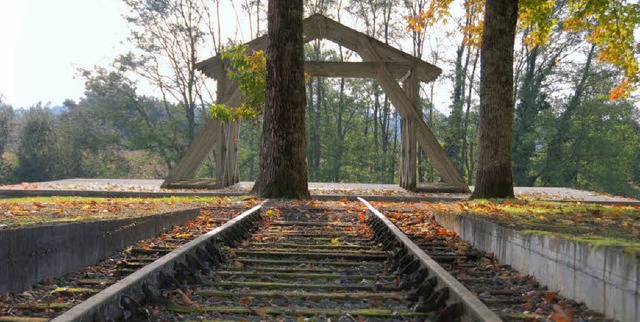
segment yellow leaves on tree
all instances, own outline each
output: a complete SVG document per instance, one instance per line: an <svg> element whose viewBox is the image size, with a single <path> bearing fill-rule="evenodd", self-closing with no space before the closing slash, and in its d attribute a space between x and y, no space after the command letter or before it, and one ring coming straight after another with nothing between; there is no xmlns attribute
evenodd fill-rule
<svg viewBox="0 0 640 322"><path fill-rule="evenodd" d="M588 32L587 40L598 47L598 61L610 64L622 71L623 76L618 85L613 88L609 95L611 100L627 98L640 82L640 71L637 57L640 53L640 48L634 38L634 30L640 23L640 4L624 0L569 0L568 5L568 14L563 24L564 30L572 32ZM519 28L526 31L522 43L531 47L547 44L554 26L558 25L558 20L554 16L554 9L557 9L557 0L519 0ZM446 18L450 15L449 8L453 1L449 0L443 1L431 0L428 8L418 14L407 16L407 31L412 32L419 32L438 23L446 23ZM483 27L483 9L485 0L464 0L465 20L460 29L468 46L479 46Z"/></svg>
<svg viewBox="0 0 640 322"><path fill-rule="evenodd" d="M568 17L563 23L564 30L571 32L587 32L586 40L598 47L598 61L611 64L623 72L623 77L619 84L612 89L609 95L611 101L628 97L640 81L637 55L640 55L640 47L637 47L634 37L634 29L640 22L640 5L628 3L624 0L603 1L599 0L569 0L568 5ZM548 40L553 27L557 24L557 20L552 18L552 13L557 0L520 0L519 19L521 28L529 28L529 32L524 41L528 46L544 45Z"/></svg>
<svg viewBox="0 0 640 322"><path fill-rule="evenodd" d="M454 0L431 0L428 8L414 15L407 16L407 31L419 33L425 29L432 26L437 22L446 22L446 18L450 15L449 10L451 4Z"/></svg>
<svg viewBox="0 0 640 322"><path fill-rule="evenodd" d="M255 119L261 114L265 101L266 71L266 58L264 51L260 50L249 53L246 45L238 45L224 48L221 56L230 63L231 67L228 71L228 77L236 82L244 98L244 102L239 106L227 106L220 104L215 104L209 108L212 118L227 122L242 119Z"/></svg>
<svg viewBox="0 0 640 322"><path fill-rule="evenodd" d="M640 55L640 49L634 38L634 29L640 22L640 4L628 3L624 0L603 1L599 0L574 0L569 2L570 18L565 21L564 28L571 31L581 31L586 30L590 32L586 39L597 46L599 51L597 58L600 62L609 63L623 71L623 77L620 83L610 91L610 100L622 99L628 97L632 90L636 89L640 79L640 73L637 55Z"/></svg>
<svg viewBox="0 0 640 322"><path fill-rule="evenodd" d="M229 62L230 66L227 73L228 78L234 80L238 85L244 100L240 106L227 106L223 104L213 104L209 109L212 118L226 122L241 120L256 120L262 113L266 99L265 95L266 81L266 53L262 50L252 51L245 45L241 44L224 48L220 56ZM311 77L308 73L304 73L306 83L311 82Z"/></svg>
<svg viewBox="0 0 640 322"><path fill-rule="evenodd" d="M519 5L519 15L518 20L519 28L523 30L528 28L528 31L523 39L523 43L531 48L532 48L538 45L543 45L547 43L553 28L557 23L557 19L552 17L553 9L555 5L555 0L520 0Z"/></svg>
<svg viewBox="0 0 640 322"><path fill-rule="evenodd" d="M446 23L447 19L450 15L449 9L453 1L451 0L431 0L429 4L428 8L415 15L410 15L406 17L407 21L407 31L419 33L439 22ZM460 27L464 36L464 41L467 46L474 47L479 47L481 42L481 38L483 27L484 0L464 0L465 18Z"/></svg>
<svg viewBox="0 0 640 322"><path fill-rule="evenodd" d="M461 27L464 37L464 41L467 46L472 47L479 48L481 44L482 34L484 26L484 0L464 0L465 16L465 23Z"/></svg>

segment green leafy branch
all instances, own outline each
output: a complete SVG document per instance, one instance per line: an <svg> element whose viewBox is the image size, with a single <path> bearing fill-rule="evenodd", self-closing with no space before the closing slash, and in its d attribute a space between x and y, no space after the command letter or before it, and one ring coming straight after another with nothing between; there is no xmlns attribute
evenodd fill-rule
<svg viewBox="0 0 640 322"><path fill-rule="evenodd" d="M223 60L227 60L231 66L227 73L228 77L237 83L245 101L239 106L227 106L223 104L215 104L210 107L211 117L226 122L230 121L255 119L262 113L265 102L266 68L266 58L262 50L256 51L250 54L247 53L247 46L241 44L228 47L223 49L221 56Z"/></svg>

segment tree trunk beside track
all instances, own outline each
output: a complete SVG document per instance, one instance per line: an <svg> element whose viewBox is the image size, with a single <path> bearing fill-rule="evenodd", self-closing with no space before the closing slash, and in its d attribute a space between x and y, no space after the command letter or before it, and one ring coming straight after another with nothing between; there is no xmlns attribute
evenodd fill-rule
<svg viewBox="0 0 640 322"><path fill-rule="evenodd" d="M303 0L270 0L268 8L268 33L269 43L267 49L266 101L260 155L260 171L252 192L264 198L309 198L307 172L307 165L305 157L306 142L305 131L305 115L306 107L303 42Z"/></svg>

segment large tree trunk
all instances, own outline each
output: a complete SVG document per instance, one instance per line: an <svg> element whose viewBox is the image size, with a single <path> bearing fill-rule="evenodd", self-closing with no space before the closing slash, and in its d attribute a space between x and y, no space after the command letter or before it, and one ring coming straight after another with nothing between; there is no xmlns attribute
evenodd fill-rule
<svg viewBox="0 0 640 322"><path fill-rule="evenodd" d="M487 0L486 5L484 30L482 38L481 59L480 114L480 132L478 154L477 180L472 198L507 198L514 197L511 160L512 144L512 127L514 106L513 97L513 69L515 32L518 13L518 2L513 0Z"/></svg>
<svg viewBox="0 0 640 322"><path fill-rule="evenodd" d="M266 198L308 198L307 166L305 156L305 113L306 105L304 72L303 33L303 0L270 0L268 7L268 34L269 42L267 50L266 105L264 113L264 119L260 157L261 155L259 174L252 192Z"/></svg>

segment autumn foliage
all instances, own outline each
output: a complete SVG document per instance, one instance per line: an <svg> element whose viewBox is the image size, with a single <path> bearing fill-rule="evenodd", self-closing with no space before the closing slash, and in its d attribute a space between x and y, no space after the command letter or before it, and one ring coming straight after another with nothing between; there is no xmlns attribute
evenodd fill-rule
<svg viewBox="0 0 640 322"><path fill-rule="evenodd" d="M622 71L623 75L618 85L611 90L609 98L614 100L627 98L640 82L640 71L637 57L640 53L640 49L634 38L634 30L640 22L640 4L634 4L624 0L603 1L593 0L570 0L568 4L568 13L566 18L561 24L565 32L586 33L586 40L598 47L598 61L612 65ZM522 40L524 44L532 47L546 44L553 29L559 23L558 18L554 18L554 10L559 10L560 4L555 0L519 0L519 28L527 31ZM407 30L418 32L430 27L439 22L444 24L450 15L451 0L443 1L431 0L428 7L417 15L407 16ZM482 32L483 20L479 16L482 12L484 0L464 0L466 22L460 27L467 42L479 45L480 36Z"/></svg>

